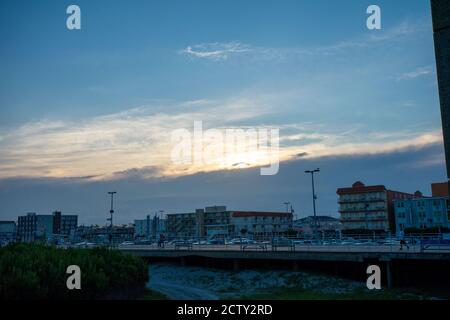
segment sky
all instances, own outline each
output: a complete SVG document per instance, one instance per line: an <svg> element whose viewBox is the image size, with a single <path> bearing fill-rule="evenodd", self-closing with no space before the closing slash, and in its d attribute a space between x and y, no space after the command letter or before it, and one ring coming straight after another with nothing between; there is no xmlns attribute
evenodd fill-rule
<svg viewBox="0 0 450 320"><path fill-rule="evenodd" d="M382 30L369 30L366 25L368 1L258 1L254 0L128 1L5 1L0 2L0 178L0 219L13 219L28 212L47 214L55 210L78 214L82 223L105 223L108 209L107 191L117 190L118 221L125 223L160 210L167 212L186 212L209 205L222 204L236 210L284 210L283 202L290 201L299 217L312 214L310 179L302 171L318 167L322 168L317 180L319 213L337 216L336 189L360 180L368 184L384 184L389 188L409 192L421 190L428 194L430 182L445 181L444 159L429 1L376 1L381 10ZM176 165L172 158L174 131L181 129L193 131L194 123L201 121L205 130L277 128L280 136L280 166L278 174L264 177L259 174L261 163L245 154L239 154L226 164L209 163ZM68 30L66 7L76 3L81 9L81 30Z"/></svg>

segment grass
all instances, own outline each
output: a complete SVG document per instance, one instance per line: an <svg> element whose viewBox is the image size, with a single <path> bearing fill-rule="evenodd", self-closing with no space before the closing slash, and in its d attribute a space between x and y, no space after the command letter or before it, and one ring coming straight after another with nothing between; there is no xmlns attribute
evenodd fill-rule
<svg viewBox="0 0 450 320"><path fill-rule="evenodd" d="M169 300L169 298L165 295L164 294L157 291L146 289L143 294L143 296L138 300Z"/></svg>
<svg viewBox="0 0 450 320"><path fill-rule="evenodd" d="M250 295L242 296L238 298L245 300L422 300L426 298L418 294L407 293L395 290L382 290L370 291L366 289L357 289L351 293L331 293L317 292L300 288L275 288L271 289L268 289L267 292Z"/></svg>

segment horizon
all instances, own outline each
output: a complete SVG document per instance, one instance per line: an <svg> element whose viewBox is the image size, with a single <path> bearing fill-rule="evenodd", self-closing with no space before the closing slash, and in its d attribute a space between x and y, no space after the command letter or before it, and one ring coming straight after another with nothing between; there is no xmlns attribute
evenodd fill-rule
<svg viewBox="0 0 450 320"><path fill-rule="evenodd" d="M285 1L282 7L275 1L185 2L181 1L159 2L108 3L106 11L101 2L77 1L82 11L82 30L68 30L65 26L67 1L5 1L0 4L0 34L3 39L0 52L0 105L0 220L9 219L31 212L42 214L57 210L79 215L79 220L89 224L106 222L109 206L107 191L117 190L117 219L121 222L136 220L157 211L180 212L217 203L238 210L284 211L284 202L290 201L300 218L312 215L310 180L303 170L320 167L321 171L316 177L318 215L338 216L336 188L349 186L359 180L368 185L381 184L392 190L429 193L431 183L447 181L439 104L430 7L427 1L378 1L382 11L382 30L366 29L367 1L358 0L339 4L321 0L311 3L304 1ZM170 138L174 130L185 129L191 131L196 121L202 121L205 130L279 128L279 172L272 176L260 176L259 170L271 157L257 161L251 156L239 154L226 164L176 165L171 160L173 144Z"/></svg>

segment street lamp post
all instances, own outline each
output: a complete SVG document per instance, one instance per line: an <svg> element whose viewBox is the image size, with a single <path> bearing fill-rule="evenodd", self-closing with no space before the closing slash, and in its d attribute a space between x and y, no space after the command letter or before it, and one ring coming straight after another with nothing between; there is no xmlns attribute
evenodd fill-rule
<svg viewBox="0 0 450 320"><path fill-rule="evenodd" d="M316 201L317 197L315 193L314 174L320 172L320 169L318 168L314 170L306 170L305 173L310 174L311 174L312 190L313 206L314 224L314 235L317 231L317 225L316 206Z"/></svg>
<svg viewBox="0 0 450 320"><path fill-rule="evenodd" d="M284 202L284 204L286 207L286 212L288 213L289 212L289 208L290 202Z"/></svg>
<svg viewBox="0 0 450 320"><path fill-rule="evenodd" d="M111 201L110 214L110 218L109 218L106 220L110 221L110 236L109 234L110 245L112 248L113 244L113 212L114 214L113 204L114 194L118 193L116 191L108 192L108 193L111 197Z"/></svg>

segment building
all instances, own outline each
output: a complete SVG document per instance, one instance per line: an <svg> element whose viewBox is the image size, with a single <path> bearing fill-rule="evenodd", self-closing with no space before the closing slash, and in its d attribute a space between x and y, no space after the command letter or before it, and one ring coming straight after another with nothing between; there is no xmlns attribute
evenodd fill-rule
<svg viewBox="0 0 450 320"><path fill-rule="evenodd" d="M78 216L76 215L64 215L59 211L55 211L53 214L53 233L54 235L73 237L75 233L76 229L78 225Z"/></svg>
<svg viewBox="0 0 450 320"><path fill-rule="evenodd" d="M400 200L395 200L394 203L396 222L396 229L398 234L401 234L409 229L411 231L421 229L429 229L450 228L450 202L449 197L432 197L428 198L422 197L417 198Z"/></svg>
<svg viewBox="0 0 450 320"><path fill-rule="evenodd" d="M209 238L214 237L224 238L235 234L235 227L231 220L232 213L227 210L226 206L214 206L210 207L206 207L204 210L200 209L195 210L200 213L204 218L202 222L201 229L203 235Z"/></svg>
<svg viewBox="0 0 450 320"><path fill-rule="evenodd" d="M305 235L313 235L315 228L318 232L325 233L335 234L341 230L342 225L339 219L329 216L309 216L304 218L299 219L293 222L293 228L297 233Z"/></svg>
<svg viewBox="0 0 450 320"><path fill-rule="evenodd" d="M32 242L38 240L46 241L58 238L68 238L74 235L77 227L78 217L77 215L63 215L58 210L51 215L38 215L35 213L29 213L25 216L18 216L18 225L17 229L18 239L23 242Z"/></svg>
<svg viewBox="0 0 450 320"><path fill-rule="evenodd" d="M17 236L17 232L16 223L15 221L0 221L0 244L3 244L15 241Z"/></svg>
<svg viewBox="0 0 450 320"><path fill-rule="evenodd" d="M155 215L152 219L149 214L146 219L140 220L134 220L134 237L137 239L143 239L147 240L151 239L155 239L161 234L166 234L167 230L166 228L167 220L159 217Z"/></svg>
<svg viewBox="0 0 450 320"><path fill-rule="evenodd" d="M231 223L235 232L234 235L239 235L246 236L248 235L253 238L261 238L273 236L282 235L291 230L292 230L292 213L282 212L265 212L243 211L233 211L231 214Z"/></svg>
<svg viewBox="0 0 450 320"><path fill-rule="evenodd" d="M199 237L203 235L203 230L200 229L200 226L203 222L203 217L195 212L193 213L185 213L167 214L167 233L169 238L180 237Z"/></svg>
<svg viewBox="0 0 450 320"><path fill-rule="evenodd" d="M76 241L85 241L105 245L110 243L110 235L112 235L113 243L117 244L121 243L125 241L133 241L135 232L135 226L131 224L127 225L114 225L112 231L110 226L100 226L96 225L88 226L79 226L76 231L75 236Z"/></svg>
<svg viewBox="0 0 450 320"><path fill-rule="evenodd" d="M383 185L366 186L362 182L358 181L353 184L351 188L339 188L337 191L339 198L338 202L339 206L340 220L342 224L343 231L350 230L367 230L385 232L395 232L395 217L393 201L412 198L414 195L402 192L389 190Z"/></svg>
<svg viewBox="0 0 450 320"><path fill-rule="evenodd" d="M449 197L449 185L445 182L443 183L435 183L431 184L432 192L432 196L435 197Z"/></svg>
<svg viewBox="0 0 450 320"><path fill-rule="evenodd" d="M211 207L207 207L204 209L196 209L195 212L189 213L185 213L167 214L167 230L169 237L203 237L207 236L211 237L216 236L226 236L232 232L230 222L230 213L227 211L225 206L215 206Z"/></svg>
<svg viewBox="0 0 450 320"><path fill-rule="evenodd" d="M113 228L113 232L112 234L114 243L121 243L127 241L133 241L134 239L134 235L135 229L133 224L129 224L127 225L115 225Z"/></svg>
<svg viewBox="0 0 450 320"><path fill-rule="evenodd" d="M89 226L82 225L78 226L75 235L75 241L78 242L84 241L96 243L101 244L109 244L109 234L110 228L106 226L91 225Z"/></svg>
<svg viewBox="0 0 450 320"><path fill-rule="evenodd" d="M35 213L29 213L25 216L18 216L18 227L17 231L19 240L23 242L32 242L38 240L46 240L50 238L53 233L53 215L38 215Z"/></svg>
<svg viewBox="0 0 450 320"><path fill-rule="evenodd" d="M147 216L147 219L141 220L134 220L134 235L136 239L150 239L151 229L150 224L151 226L151 221L150 216Z"/></svg>
<svg viewBox="0 0 450 320"><path fill-rule="evenodd" d="M292 213L244 211L233 211L227 210L226 206L213 206L202 209L196 209L195 212L189 213L167 214L167 232L169 237L197 237L220 238L232 237L245 235L252 236L261 236L279 234L288 231L292 226Z"/></svg>
<svg viewBox="0 0 450 320"><path fill-rule="evenodd" d="M444 140L447 169L448 184L450 189L450 2L447 0L431 0L433 26L435 50L438 84L439 88L440 102Z"/></svg>

